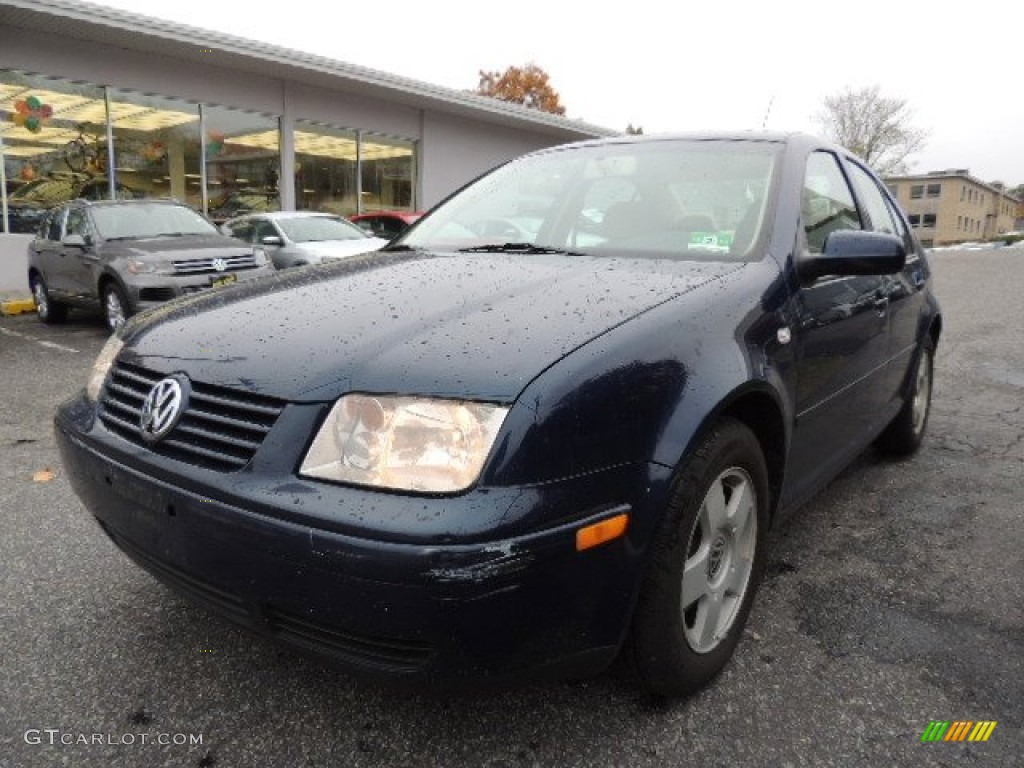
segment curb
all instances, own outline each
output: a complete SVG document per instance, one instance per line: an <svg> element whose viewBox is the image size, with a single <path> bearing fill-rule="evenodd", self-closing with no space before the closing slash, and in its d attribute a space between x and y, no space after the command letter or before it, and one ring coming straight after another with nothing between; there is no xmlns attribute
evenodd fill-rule
<svg viewBox="0 0 1024 768"><path fill-rule="evenodd" d="M0 315L13 315L35 311L35 307L34 302L30 299L14 299L0 302Z"/></svg>

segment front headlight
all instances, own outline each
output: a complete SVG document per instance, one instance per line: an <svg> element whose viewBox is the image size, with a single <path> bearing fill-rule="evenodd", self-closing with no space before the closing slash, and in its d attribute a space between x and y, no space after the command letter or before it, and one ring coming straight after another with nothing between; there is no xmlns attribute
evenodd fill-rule
<svg viewBox="0 0 1024 768"><path fill-rule="evenodd" d="M262 248L253 248L253 257L255 266L260 267L265 266L269 260L267 254L266 249Z"/></svg>
<svg viewBox="0 0 1024 768"><path fill-rule="evenodd" d="M100 352L91 370L86 387L86 393L88 398L93 401L97 401L107 375L113 363L123 346L123 340L115 335L110 337Z"/></svg>
<svg viewBox="0 0 1024 768"><path fill-rule="evenodd" d="M174 274L174 267L170 265L143 259L128 259L125 263L125 269L134 274Z"/></svg>
<svg viewBox="0 0 1024 768"><path fill-rule="evenodd" d="M299 474L309 477L391 489L443 493L463 491L475 482L508 411L507 407L465 401L351 394L343 397L335 404L306 455Z"/></svg>

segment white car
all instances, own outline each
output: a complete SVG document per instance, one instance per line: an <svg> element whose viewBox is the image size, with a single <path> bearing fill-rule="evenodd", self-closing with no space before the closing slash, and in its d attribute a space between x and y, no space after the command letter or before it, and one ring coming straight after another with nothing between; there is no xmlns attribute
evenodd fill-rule
<svg viewBox="0 0 1024 768"><path fill-rule="evenodd" d="M364 230L341 217L332 214L302 211L298 212L277 212L249 214L228 220L220 227L224 233L265 249L273 264L279 269L322 263L378 250L389 242L385 239L368 235Z"/></svg>

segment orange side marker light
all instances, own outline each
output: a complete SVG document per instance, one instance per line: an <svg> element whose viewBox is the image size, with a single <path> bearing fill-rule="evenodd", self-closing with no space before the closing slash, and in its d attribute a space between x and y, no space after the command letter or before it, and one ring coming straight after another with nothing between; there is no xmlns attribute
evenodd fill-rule
<svg viewBox="0 0 1024 768"><path fill-rule="evenodd" d="M620 537L625 533L628 523L628 514L621 514L577 530L576 535L576 551L583 551Z"/></svg>

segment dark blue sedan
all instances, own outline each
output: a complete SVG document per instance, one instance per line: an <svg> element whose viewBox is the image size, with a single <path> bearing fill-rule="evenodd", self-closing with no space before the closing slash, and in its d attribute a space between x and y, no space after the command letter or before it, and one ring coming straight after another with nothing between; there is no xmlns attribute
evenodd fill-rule
<svg viewBox="0 0 1024 768"><path fill-rule="evenodd" d="M452 196L382 252L178 300L133 318L107 343L82 394L61 407L55 420L63 459L75 489L112 541L157 578L236 623L372 676L448 685L592 674L623 654L645 690L670 696L693 692L722 669L738 643L763 570L767 529L810 497L869 445L904 456L919 447L928 420L934 353L942 326L925 256L883 183L854 156L806 136L748 133L602 140L537 152L501 167Z"/></svg>

